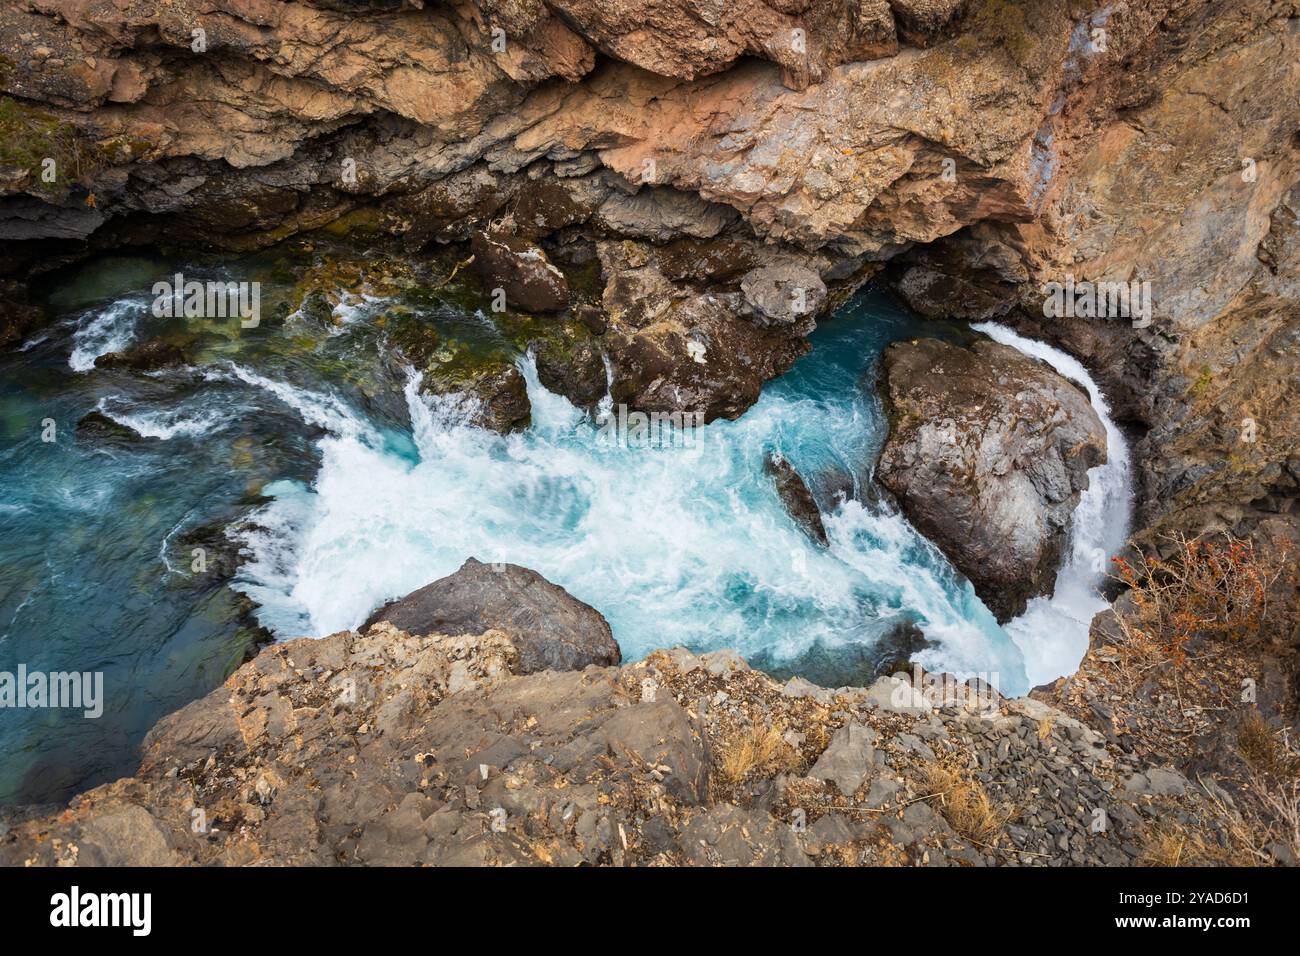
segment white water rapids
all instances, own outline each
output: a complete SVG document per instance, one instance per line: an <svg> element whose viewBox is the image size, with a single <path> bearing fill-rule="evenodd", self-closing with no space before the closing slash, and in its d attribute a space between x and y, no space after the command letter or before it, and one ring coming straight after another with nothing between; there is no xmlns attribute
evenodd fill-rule
<svg viewBox="0 0 1300 956"><path fill-rule="evenodd" d="M1129 481L1128 451L1097 387L1083 366L1056 350L987 323L978 329L1046 363L1086 387L1108 433L1109 462L1093 470L1077 511L1071 547L1052 599L1035 599L1025 614L1002 629L945 560L898 514L848 499L824 515L832 546L817 549L789 521L760 466L765 449L777 444L802 456L804 470L869 458L875 406L852 389L825 401L793 389L772 389L738 421L707 426L702 448L654 454L599 446L584 413L540 386L530 361L523 364L535 420L526 433L503 437L457 423L455 406L420 396L415 379L406 388L415 455L395 454L392 441L331 396L307 393L236 367L236 378L274 394L331 434L320 442L324 460L312 487L282 481L264 490L276 500L259 515L263 527L244 539L253 560L244 568L242 588L263 606L261 618L279 634L323 633L354 626L377 604L451 572L469 555L530 566L607 614L629 660L659 646L734 647L746 656L764 652L788 661L813 647L875 641L890 622L913 619L938 646L917 656L926 667L987 675L1006 692L1017 693L1073 670L1087 646L1088 622L1104 605L1097 591L1108 556L1121 546L1127 530Z"/></svg>
<svg viewBox="0 0 1300 956"><path fill-rule="evenodd" d="M150 439L203 441L271 402L319 430L320 465L312 481L275 480L261 489L271 500L239 535L245 559L235 586L259 603L258 618L282 638L355 627L377 605L454 571L468 556L529 566L607 615L628 660L661 646L727 647L780 664L821 649L872 646L900 624L917 624L934 645L914 658L929 669L978 674L1012 695L1072 671L1086 649L1089 620L1104 604L1097 591L1109 557L1122 546L1129 526L1129 452L1097 386L1082 365L1059 351L988 322L974 328L1053 367L1085 388L1108 433L1108 463L1093 469L1075 514L1073 538L1052 599L1034 599L1024 615L1002 628L940 553L888 506L863 503L885 424L872 390L860 380L864 367L890 337L888 313L831 325L813 353L738 420L707 425L696 448L654 452L601 445L586 414L540 385L532 361L522 361L534 422L525 432L504 437L463 424L460 403L420 395L415 377L406 386L407 429L378 424L323 381L293 385L277 372L235 360L205 366L200 376L219 388L147 409L111 395L97 408ZM772 449L780 450L812 484L844 491L832 506L821 494L830 547L818 548L791 522L761 464ZM139 305L119 304L77 328L71 365L88 371L97 356L132 339ZM232 397L230 386L252 390Z"/></svg>

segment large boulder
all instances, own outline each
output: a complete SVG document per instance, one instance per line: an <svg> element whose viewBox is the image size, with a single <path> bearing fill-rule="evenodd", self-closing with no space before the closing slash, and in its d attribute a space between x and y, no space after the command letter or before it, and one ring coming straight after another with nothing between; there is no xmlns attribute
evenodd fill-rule
<svg viewBox="0 0 1300 956"><path fill-rule="evenodd" d="M705 424L719 418L735 419L758 399L763 383L787 371L809 347L805 337L816 326L812 311L788 322L766 320L746 302L743 292L701 291L690 281L675 281L666 273L682 266L669 251L629 241L598 243L602 272L607 279L601 303L609 319L609 330L602 338L611 365L613 401L641 411L698 415ZM810 286L814 280L821 291L806 298L817 309L825 303L825 287L811 270L805 270Z"/></svg>
<svg viewBox="0 0 1300 956"><path fill-rule="evenodd" d="M936 544L972 583L978 595L1002 622L1022 612L1031 596L1051 593L1076 504L1088 483L1087 470L1106 460L1106 431L1083 390L1048 367L1004 345L982 340L970 348L927 339L895 343L886 350L884 364L890 431L877 468L877 478L896 498L901 509L918 530Z"/></svg>
<svg viewBox="0 0 1300 956"><path fill-rule="evenodd" d="M746 301L753 310L756 322L761 325L807 325L807 317L820 311L827 298L827 289L818 273L804 266L788 262L774 262L751 271L741 280L741 289Z"/></svg>
<svg viewBox="0 0 1300 956"><path fill-rule="evenodd" d="M385 621L410 634L476 634L495 629L507 634L519 652L518 673L525 674L543 670L578 670L590 665L607 666L619 664L622 654L603 615L530 569L511 564L485 564L471 557L453 574L440 579L378 609L362 627Z"/></svg>

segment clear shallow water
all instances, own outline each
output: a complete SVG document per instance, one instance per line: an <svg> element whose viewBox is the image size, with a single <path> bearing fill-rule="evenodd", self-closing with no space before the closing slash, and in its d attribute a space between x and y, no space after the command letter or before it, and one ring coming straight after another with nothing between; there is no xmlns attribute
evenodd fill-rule
<svg viewBox="0 0 1300 956"><path fill-rule="evenodd" d="M1003 630L939 553L871 494L871 468L884 436L873 373L883 346L899 337L946 332L943 326L919 323L882 295L859 296L814 334L812 351L738 421L706 425L693 448L629 448L602 442L590 417L540 386L528 358L520 356L533 405L533 426L506 438L463 425L455 406L422 398L410 373L381 358L385 330L398 312L432 324L449 338L501 346L488 321L426 294L416 304L355 298L336 311L343 325L323 328L297 317L242 331L237 324L192 319L203 338L190 365L147 374L95 367L99 355L171 330L148 313L150 276L170 276L176 264L125 258L91 266L54 293L63 318L0 361L0 669L104 671L106 710L98 721L60 710L0 712L0 803L55 798L135 769L138 741L157 718L210 690L237 664L255 620L283 639L355 626L378 604L455 570L468 556L532 567L605 613L628 660L662 646L732 647L780 671L870 648L902 622L916 623L935 644L918 657L929 668L984 673L1006 693L1022 693L1041 671L1073 669L1079 626L1073 644L1035 644L1060 622ZM786 514L762 465L770 450L779 450L806 477L822 507L832 545L814 546ZM264 280L264 316L285 263L266 256L212 274ZM95 409L131 431L134 441L78 438L75 423ZM197 543L209 550L207 572L191 571L191 549ZM44 419L57 422L57 442L39 440Z"/></svg>

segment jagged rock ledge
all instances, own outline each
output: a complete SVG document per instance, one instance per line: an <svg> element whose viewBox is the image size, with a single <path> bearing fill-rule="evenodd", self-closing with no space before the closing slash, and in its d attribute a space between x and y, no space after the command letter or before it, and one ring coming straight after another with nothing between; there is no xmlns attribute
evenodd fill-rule
<svg viewBox="0 0 1300 956"><path fill-rule="evenodd" d="M917 684L887 676L868 687L822 688L796 677L782 685L726 650L698 656L678 647L619 668L566 655L577 669L524 672L526 655L556 658L544 618L525 614L476 634L410 634L384 619L361 631L271 645L210 694L160 721L147 737L138 774L81 794L62 812L23 815L0 838L0 865L419 865L848 865L1126 864L1140 858L1157 819L1193 821L1207 815L1210 797L1173 770L1127 753L1094 728L1041 700L1001 698L987 687ZM421 597L448 593L463 603L445 616L472 617L496 607L489 566L474 564L460 583L435 582ZM510 573L501 593L531 583L538 612L548 603L574 614L599 615L541 579Z"/></svg>

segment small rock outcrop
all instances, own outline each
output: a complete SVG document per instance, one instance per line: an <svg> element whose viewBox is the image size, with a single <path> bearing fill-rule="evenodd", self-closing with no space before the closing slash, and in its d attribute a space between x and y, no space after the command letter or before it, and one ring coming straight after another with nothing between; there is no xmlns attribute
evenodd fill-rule
<svg viewBox="0 0 1300 956"><path fill-rule="evenodd" d="M1051 593L1076 504L1088 483L1087 470L1106 461L1106 433L1086 394L1050 368L1004 345L982 341L969 348L930 339L892 344L883 357L890 430L876 474L917 529L937 545L973 584L977 594L1002 622L1022 612L1031 596Z"/></svg>
<svg viewBox="0 0 1300 956"><path fill-rule="evenodd" d="M434 378L423 386L426 393L455 397L462 403L467 422L504 434L524 429L531 423L531 405L522 373L512 363L479 367L467 373L463 372L449 383Z"/></svg>
<svg viewBox="0 0 1300 956"><path fill-rule="evenodd" d="M765 469L774 482L778 493L787 511L804 532L814 541L823 546L828 545L828 538L819 508L805 482L796 470L779 452L774 451L769 453L765 461Z"/></svg>
<svg viewBox="0 0 1300 956"><path fill-rule="evenodd" d="M471 237L471 247L475 268L490 286L503 289L507 306L527 312L552 312L564 310L569 305L569 289L564 274L552 264L540 248L524 239L504 234L480 232Z"/></svg>
<svg viewBox="0 0 1300 956"><path fill-rule="evenodd" d="M519 673L525 674L543 670L577 670L590 665L607 666L619 663L622 654L603 615L530 569L511 564L485 564L470 557L459 570L377 610L362 627L385 622L411 634L476 634L495 629L508 635L519 652Z"/></svg>

